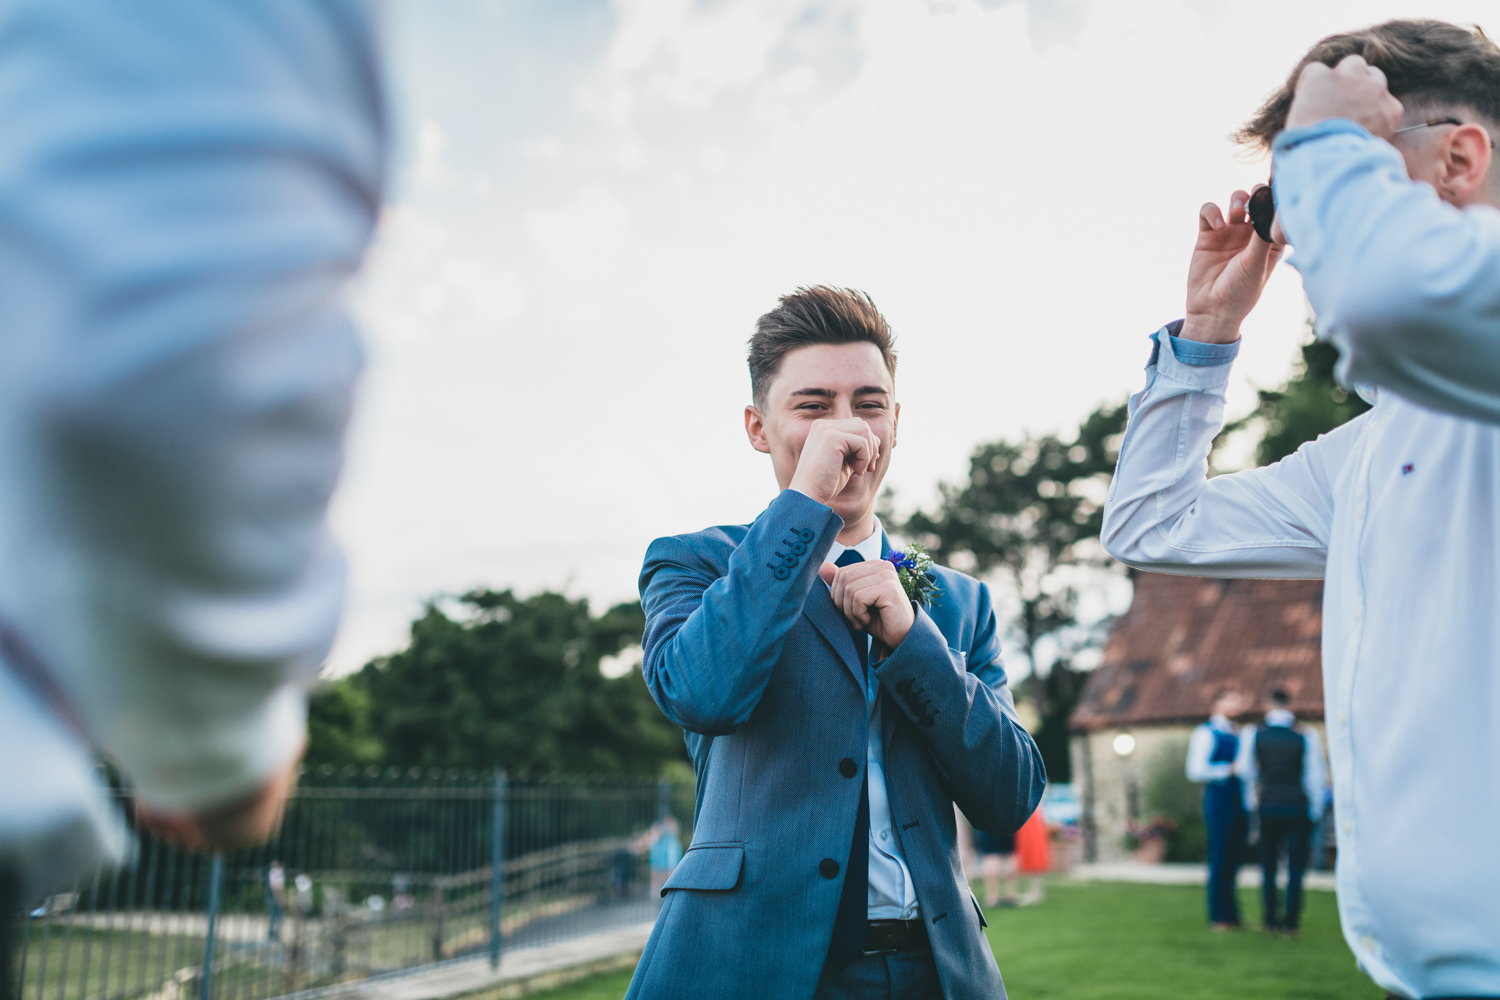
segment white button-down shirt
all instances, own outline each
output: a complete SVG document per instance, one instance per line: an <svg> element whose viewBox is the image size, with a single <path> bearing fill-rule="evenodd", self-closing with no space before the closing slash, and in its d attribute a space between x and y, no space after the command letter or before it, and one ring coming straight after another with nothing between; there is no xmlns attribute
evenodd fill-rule
<svg viewBox="0 0 1500 1000"><path fill-rule="evenodd" d="M1215 733L1220 732L1239 737L1239 731L1228 718L1220 714L1213 714L1208 722L1195 727L1190 737L1185 767L1186 776L1191 781L1201 783L1226 780L1234 774L1234 760L1219 762L1211 761L1217 743Z"/></svg>
<svg viewBox="0 0 1500 1000"><path fill-rule="evenodd" d="M1159 572L1212 576L1326 578L1322 651L1330 757L1338 826L1338 898L1345 934L1361 965L1381 986L1406 996L1500 995L1500 657L1500 219L1487 207L1460 212L1440 203L1429 187L1408 181L1400 154L1349 122L1334 122L1279 138L1274 172L1282 219L1324 334L1341 345L1343 373L1380 388L1373 409L1269 467L1207 479L1207 453L1222 420L1229 362L1203 363L1212 351L1159 334L1160 352L1136 398L1105 512L1104 541L1111 554L1131 565Z"/></svg>
<svg viewBox="0 0 1500 1000"><path fill-rule="evenodd" d="M332 641L343 597L343 559L326 534L324 512L341 463L343 429L362 352L342 302L345 279L358 265L379 209L384 157L383 115L372 12L359 4L187 4L82 6L18 0L0 7L0 118L6 122L6 151L0 175L0 621L31 650L0 665L0 865L16 865L29 898L68 883L82 866L122 851L123 837L92 782L86 745L59 720L72 713L90 741L120 761L141 797L161 811L193 810L247 794L296 756L305 728L305 692ZM39 700L22 680L51 691Z"/></svg>
<svg viewBox="0 0 1500 1000"><path fill-rule="evenodd" d="M870 841L868 871L868 915L870 919L914 919L920 914L913 882L893 827L885 778L882 730L882 711L879 695L879 684L874 671L867 673L868 736L866 769L870 816ZM835 562L848 549L853 548L867 562L881 559L882 528L877 519L873 534L851 547L834 541L824 561Z"/></svg>

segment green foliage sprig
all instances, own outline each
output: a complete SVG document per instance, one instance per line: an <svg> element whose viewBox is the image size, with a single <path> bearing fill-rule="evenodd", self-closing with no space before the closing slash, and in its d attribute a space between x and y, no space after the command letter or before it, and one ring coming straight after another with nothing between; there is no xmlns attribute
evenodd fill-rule
<svg viewBox="0 0 1500 1000"><path fill-rule="evenodd" d="M931 570L934 561L924 548L913 543L904 550L891 552L884 559L894 565L906 596L923 608L931 607L940 588Z"/></svg>

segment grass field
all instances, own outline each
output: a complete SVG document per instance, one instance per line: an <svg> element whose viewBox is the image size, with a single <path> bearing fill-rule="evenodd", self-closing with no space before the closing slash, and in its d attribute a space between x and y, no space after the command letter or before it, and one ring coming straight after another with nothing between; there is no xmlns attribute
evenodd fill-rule
<svg viewBox="0 0 1500 1000"><path fill-rule="evenodd" d="M1112 884L1053 885L1041 906L988 912L990 939L1010 995L1018 1000L1161 1000L1230 1000L1271 997L1287 1000L1380 1000L1385 993L1358 972L1339 931L1334 896L1326 892L1308 892L1301 937L1295 940L1271 938L1256 931L1214 934L1205 925L1202 888ZM598 976L535 997L540 1000L619 1000L629 983L629 972ZM1260 909L1254 892L1243 891L1240 898L1243 914L1253 919Z"/></svg>

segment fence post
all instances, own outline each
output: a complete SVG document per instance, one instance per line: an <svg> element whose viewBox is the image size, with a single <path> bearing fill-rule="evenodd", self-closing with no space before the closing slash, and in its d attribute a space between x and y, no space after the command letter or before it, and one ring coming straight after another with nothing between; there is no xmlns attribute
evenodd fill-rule
<svg viewBox="0 0 1500 1000"><path fill-rule="evenodd" d="M498 970L501 952L501 925L503 881L505 802L508 785L506 771L496 770L494 782L492 818L491 898L489 956L492 970Z"/></svg>
<svg viewBox="0 0 1500 1000"><path fill-rule="evenodd" d="M212 971L217 913L219 907L223 869L223 858L221 853L216 852L212 859L209 902L208 907L206 935L202 970L200 978L200 1000L210 1000L211 993Z"/></svg>
<svg viewBox="0 0 1500 1000"><path fill-rule="evenodd" d="M657 790L657 820L664 823L670 811L671 793L671 788L667 778L663 776L658 779Z"/></svg>

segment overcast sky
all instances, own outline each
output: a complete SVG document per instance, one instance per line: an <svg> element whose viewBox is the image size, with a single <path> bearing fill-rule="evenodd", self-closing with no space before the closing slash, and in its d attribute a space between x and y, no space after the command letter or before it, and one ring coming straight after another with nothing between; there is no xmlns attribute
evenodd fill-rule
<svg viewBox="0 0 1500 1000"><path fill-rule="evenodd" d="M749 394L743 351L755 319L795 286L830 282L868 291L897 331L902 432L889 477L900 510L932 503L939 481L960 481L976 444L1029 431L1067 431L1099 403L1119 401L1140 386L1149 333L1182 312L1185 269L1200 204L1266 178L1267 163L1238 160L1226 137L1322 35L1413 14L1483 25L1494 3L1309 0L451 0L394 0L385 8L397 160L378 240L354 293L371 354L333 523L351 558L349 613L329 666L340 673L402 646L424 600L481 586L563 590L602 607L633 598L641 556L652 537L752 519L776 492L768 458L746 444L742 413ZM1308 311L1296 273L1283 266L1247 325L1230 401L1233 416L1289 374Z"/></svg>

